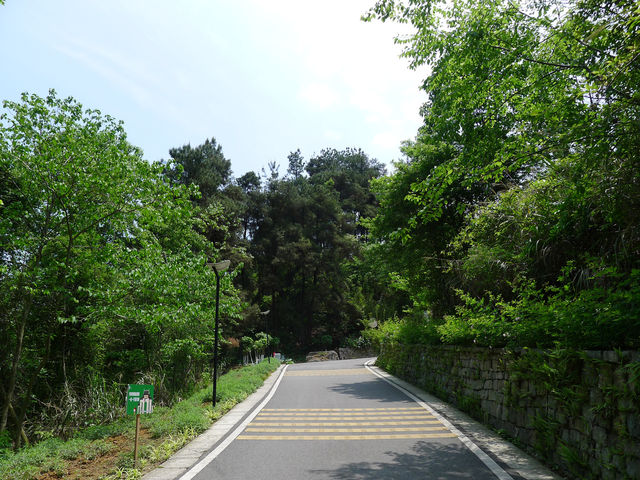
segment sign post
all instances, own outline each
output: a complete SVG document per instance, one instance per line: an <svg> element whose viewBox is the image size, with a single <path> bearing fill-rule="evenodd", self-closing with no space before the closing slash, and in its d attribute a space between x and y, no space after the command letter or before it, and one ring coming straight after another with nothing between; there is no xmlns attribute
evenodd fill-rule
<svg viewBox="0 0 640 480"><path fill-rule="evenodd" d="M154 389L153 385L145 385L129 384L126 399L126 411L127 415L136 414L136 425L134 451L134 467L137 466L139 440L140 418L140 414L149 414L153 412L153 403Z"/></svg>

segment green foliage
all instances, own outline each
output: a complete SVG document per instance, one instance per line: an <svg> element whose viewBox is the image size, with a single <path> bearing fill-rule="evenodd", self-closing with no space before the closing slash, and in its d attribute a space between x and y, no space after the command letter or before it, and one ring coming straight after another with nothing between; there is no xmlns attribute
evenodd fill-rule
<svg viewBox="0 0 640 480"><path fill-rule="evenodd" d="M170 149L169 153L172 160L166 163L166 175L178 183L189 185L193 184L198 186L200 202L204 204L209 203L220 189L229 183L231 172L231 162L225 158L221 147L214 138L205 140L205 143L194 148L189 145L184 145L183 147Z"/></svg>
<svg viewBox="0 0 640 480"><path fill-rule="evenodd" d="M278 177L276 164L271 165L271 174L262 192L251 197L253 218L246 221L250 239L249 252L253 257L254 275L252 279L245 270L245 288L253 288L253 297L263 310L271 310L267 318L253 313L250 318L253 333L262 330L265 320L269 322L269 330L277 336L286 350L296 352L326 346L328 336L333 344L359 331L361 314L358 309L357 286L346 263L359 256L366 230L358 223L374 211L375 200L368 188L369 180L382 172L382 166L358 150L349 149L344 151L325 150L305 164L299 152L290 154L290 177L282 179ZM302 174L303 165L309 177Z"/></svg>
<svg viewBox="0 0 640 480"><path fill-rule="evenodd" d="M230 372L219 379L219 389L221 393L221 400L212 411L210 404L211 386L200 389L188 398L171 407L156 407L153 414L141 416L141 423L144 428L149 428L153 436L165 439L160 445L152 448L141 448L140 455L142 467L148 463L156 464L162 462L203 431L235 405L243 400L258 388L270 374L278 368L279 362L274 359L271 363L265 362ZM37 478L44 472L53 471L63 475L66 470L65 461L83 458L89 461L106 453L114 447L106 438L123 434L133 436L135 429L135 417L129 416L107 424L80 429L73 438L66 441L56 438L50 438L37 444L0 457L0 477L7 480L30 479ZM139 478L140 470L133 469L132 452L127 452L122 458L118 469L110 478Z"/></svg>
<svg viewBox="0 0 640 480"><path fill-rule="evenodd" d="M404 1L380 0L366 17L407 22L416 27L416 34L399 40L413 67L428 63L432 70L423 87L429 98L422 111L424 123L415 141L404 145L405 161L398 164L396 174L373 183L380 200L379 214L368 224L377 245L368 250L391 287L407 293L408 299L395 313L407 310L414 316L423 310L446 322L436 329L445 343L491 345L544 346L561 345L588 348L636 347L640 342L640 323L638 319L640 236L640 188L636 178L640 166L638 72L639 13L633 1L609 2L604 7L596 2L486 2Z"/></svg>
<svg viewBox="0 0 640 480"><path fill-rule="evenodd" d="M78 458L83 458L89 461L108 452L113 445L103 440L89 441L78 439L74 439L67 441L52 438L39 443L35 446L27 448L17 453L8 455L4 458L0 458L0 475L3 479L12 480L37 478L40 473L52 471L61 475L65 473L65 460L70 460Z"/></svg>
<svg viewBox="0 0 640 480"><path fill-rule="evenodd" d="M381 323L376 329L367 329L363 331L363 337L369 341L375 348L379 348L385 343L389 342L407 345L431 345L439 343L440 337L437 324L431 321L427 321L411 318L406 318L400 319L394 318Z"/></svg>
<svg viewBox="0 0 640 480"><path fill-rule="evenodd" d="M168 402L193 388L208 367L211 349L210 323L213 316L214 275L205 263L218 255L217 249L196 229L199 221L190 198L196 189L168 179L166 171L177 171L178 166L146 162L140 150L128 143L122 124L96 110L86 110L72 98L59 99L52 90L46 98L25 94L20 102L5 102L0 121L0 197L4 200L0 220L0 334L5 342L1 356L0 431L11 430L15 447L36 430L53 429L61 434L78 425L103 422L112 416L114 382L127 384L147 378L157 385L158 400ZM230 281L233 274L223 279L222 316L228 326L238 317L242 306ZM35 410L35 398L52 408Z"/></svg>
<svg viewBox="0 0 640 480"><path fill-rule="evenodd" d="M475 344L481 346L528 346L544 348L560 345L572 348L613 348L621 346L638 349L640 336L640 271L634 269L629 277L608 287L600 286L573 292L568 284L558 287L550 287L541 291L532 283L516 286L516 300L506 301L498 296L491 295L478 299L460 292L464 304L458 307L455 315L445 317L445 323L437 328L443 342L454 344ZM605 283L612 277L600 278L595 277L590 279L596 283Z"/></svg>

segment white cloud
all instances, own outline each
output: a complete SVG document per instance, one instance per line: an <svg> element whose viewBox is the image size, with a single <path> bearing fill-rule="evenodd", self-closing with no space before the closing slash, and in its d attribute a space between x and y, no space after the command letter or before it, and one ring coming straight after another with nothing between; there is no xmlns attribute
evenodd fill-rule
<svg viewBox="0 0 640 480"><path fill-rule="evenodd" d="M324 133L324 138L328 140L335 141L339 141L343 139L343 135L341 133L334 130L326 130Z"/></svg>
<svg viewBox="0 0 640 480"><path fill-rule="evenodd" d="M403 138L403 134L392 130L388 131L381 132L375 135L372 140L372 144L381 148L388 149L399 148L401 142L407 138Z"/></svg>
<svg viewBox="0 0 640 480"><path fill-rule="evenodd" d="M339 103L339 95L332 87L325 83L311 83L301 87L298 93L298 97L306 103L309 107L321 111L330 109Z"/></svg>

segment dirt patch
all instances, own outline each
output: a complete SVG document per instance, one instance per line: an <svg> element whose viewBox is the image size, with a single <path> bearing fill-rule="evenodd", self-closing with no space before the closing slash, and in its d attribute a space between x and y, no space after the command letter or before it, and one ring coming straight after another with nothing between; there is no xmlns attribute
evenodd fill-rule
<svg viewBox="0 0 640 480"><path fill-rule="evenodd" d="M85 480L95 480L115 472L117 468L121 467L122 459L128 455L132 456L134 447L134 439L132 435L119 435L105 439L112 446L109 450L103 454L92 459L88 459L83 456L66 462L64 473L60 475L56 472L51 471L41 474L37 480L59 480L59 478ZM156 446L163 442L161 438L152 438L147 429L140 429L139 448L150 446ZM156 465L147 465L144 472L150 470Z"/></svg>

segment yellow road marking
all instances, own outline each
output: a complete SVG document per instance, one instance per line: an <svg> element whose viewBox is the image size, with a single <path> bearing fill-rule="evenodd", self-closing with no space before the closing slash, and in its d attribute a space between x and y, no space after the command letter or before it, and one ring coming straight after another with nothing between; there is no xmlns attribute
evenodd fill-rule
<svg viewBox="0 0 640 480"><path fill-rule="evenodd" d="M444 426L407 427L381 428L287 428L258 428L249 426L244 432L278 433L323 433L327 432L336 433L367 433L402 432L420 432L447 431Z"/></svg>
<svg viewBox="0 0 640 480"><path fill-rule="evenodd" d="M347 375L372 375L372 373L365 369L339 369L335 370L319 370L297 371L292 371L290 370L286 372L285 376L324 376Z"/></svg>
<svg viewBox="0 0 640 480"><path fill-rule="evenodd" d="M326 426L377 426L388 425L392 426L411 425L440 424L439 420L432 420L402 421L362 422L285 422L271 423L255 421L249 424L253 426L295 426L315 426L319 427Z"/></svg>
<svg viewBox="0 0 640 480"><path fill-rule="evenodd" d="M374 416L372 415L381 416L387 415L398 416L405 418L423 416L433 416L425 411L421 412L415 411L400 411L396 412L390 411L370 412L351 412L264 412L259 414L258 416L263 417L288 416L303 416L307 417L326 416Z"/></svg>
<svg viewBox="0 0 640 480"><path fill-rule="evenodd" d="M428 434L397 434L375 435L239 435L236 439L243 440L294 440L298 441L303 440L378 440L401 439L422 439L445 438L458 438L453 433L438 433Z"/></svg>
<svg viewBox="0 0 640 480"><path fill-rule="evenodd" d="M422 407L382 407L378 408L310 408L306 409L302 408L282 409L272 408L266 408L261 411L266 412L328 412L333 411L337 412L346 411L393 411L397 410L408 411L415 410L422 411L426 410Z"/></svg>
<svg viewBox="0 0 640 480"><path fill-rule="evenodd" d="M258 418L262 420L305 420L303 419L312 420L385 420L416 420L433 418L433 416L424 414L426 415L417 415L409 416L411 415L399 416L390 415L380 416L352 416L330 417L319 417L321 416L314 417L284 416L269 416L269 417L258 415Z"/></svg>

